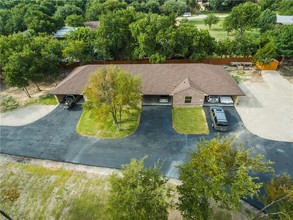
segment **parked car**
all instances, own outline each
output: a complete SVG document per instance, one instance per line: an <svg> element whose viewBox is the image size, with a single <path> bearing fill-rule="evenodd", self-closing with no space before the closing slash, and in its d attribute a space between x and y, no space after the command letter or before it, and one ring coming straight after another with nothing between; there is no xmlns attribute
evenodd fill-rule
<svg viewBox="0 0 293 220"><path fill-rule="evenodd" d="M233 104L234 103L232 97L230 96L221 96L220 99L220 103L225 104Z"/></svg>
<svg viewBox="0 0 293 220"><path fill-rule="evenodd" d="M160 96L159 101L159 103L168 103L169 101L168 96Z"/></svg>
<svg viewBox="0 0 293 220"><path fill-rule="evenodd" d="M189 12L185 12L183 15L183 17L191 17L191 13Z"/></svg>
<svg viewBox="0 0 293 220"><path fill-rule="evenodd" d="M220 131L228 131L228 121L226 117L225 111L222 108L218 107L211 107L209 113L210 111L210 115L212 122L212 126L215 130Z"/></svg>
<svg viewBox="0 0 293 220"><path fill-rule="evenodd" d="M64 103L63 107L66 109L68 109L72 107L76 104L77 100L74 95L67 95L67 97L66 95L64 99Z"/></svg>
<svg viewBox="0 0 293 220"><path fill-rule="evenodd" d="M219 103L219 96L213 95L211 95L207 97L207 102L210 103Z"/></svg>

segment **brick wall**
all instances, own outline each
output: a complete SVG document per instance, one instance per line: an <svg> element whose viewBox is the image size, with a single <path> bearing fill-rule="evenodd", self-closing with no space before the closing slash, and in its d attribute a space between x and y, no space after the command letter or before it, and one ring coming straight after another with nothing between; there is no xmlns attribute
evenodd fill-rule
<svg viewBox="0 0 293 220"><path fill-rule="evenodd" d="M189 106L202 106L204 102L204 94L191 88L187 89L178 93L174 94L173 99L173 106L175 107L184 106L188 107ZM191 103L185 103L185 97L187 96L191 96L192 98Z"/></svg>

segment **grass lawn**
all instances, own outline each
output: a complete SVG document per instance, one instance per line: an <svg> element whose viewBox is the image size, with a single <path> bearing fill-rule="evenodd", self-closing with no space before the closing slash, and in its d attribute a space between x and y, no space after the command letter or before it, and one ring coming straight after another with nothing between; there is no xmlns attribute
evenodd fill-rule
<svg viewBox="0 0 293 220"><path fill-rule="evenodd" d="M99 177L82 172L71 171L63 169L47 168L37 165L17 163L8 162L10 163L0 163L0 192L1 196L0 200L1 208L7 214L14 219L105 219L105 204L106 193L105 189L107 180L105 178ZM16 198L14 202L9 200L1 201L3 197L8 198L8 196Z"/></svg>
<svg viewBox="0 0 293 220"><path fill-rule="evenodd" d="M217 24L213 24L210 31L208 25L205 25L204 20L204 18L193 18L195 19L190 18L189 21L198 27L198 29L207 30L209 31L210 35L216 39L218 42L218 40L228 38L232 40L235 37L236 33L235 31L232 32L227 35L227 32L223 30L222 25L224 18L220 16L220 20ZM259 34L258 30L254 29L245 32L249 33L253 33L255 35L259 35Z"/></svg>
<svg viewBox="0 0 293 220"><path fill-rule="evenodd" d="M104 124L98 121L93 117L91 115L91 111L84 110L78 123L76 129L78 133L84 136L92 136L100 138L120 138L125 137L134 133L136 130L138 126L140 117L140 112L134 110L129 113L130 114L125 114L122 118L122 127L119 131L116 126L112 121L112 117L110 115L106 124Z"/></svg>
<svg viewBox="0 0 293 220"><path fill-rule="evenodd" d="M203 109L202 107L180 107L176 108L173 108L172 116L173 124L174 129L179 133L186 134L208 134L209 132L208 127Z"/></svg>
<svg viewBox="0 0 293 220"><path fill-rule="evenodd" d="M26 106L31 105L57 105L58 103L55 97L54 96L54 95L47 94L42 96L37 99L29 101L26 103L25 104Z"/></svg>
<svg viewBox="0 0 293 220"><path fill-rule="evenodd" d="M205 30L209 30L211 36L215 38L217 40L228 38L232 39L234 38L233 34L231 37L230 35L228 36L226 31L224 31L222 27L222 23L224 19L225 18L220 18L220 21L216 24L212 25L211 29L210 31L208 25L205 25L203 17L202 19L198 18L194 18L196 19L190 19L189 22L190 22L197 26L199 30L200 29Z"/></svg>

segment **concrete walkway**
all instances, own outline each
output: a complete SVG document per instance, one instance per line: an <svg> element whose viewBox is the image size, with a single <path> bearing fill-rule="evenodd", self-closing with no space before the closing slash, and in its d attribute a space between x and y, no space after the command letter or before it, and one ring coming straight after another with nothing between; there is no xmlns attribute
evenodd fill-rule
<svg viewBox="0 0 293 220"><path fill-rule="evenodd" d="M262 71L262 82L245 81L240 83L240 87L245 93L247 97L240 97L239 102L236 108L243 122L248 130L261 137L272 140L293 142L293 85L276 71Z"/></svg>
<svg viewBox="0 0 293 220"><path fill-rule="evenodd" d="M45 116L56 108L58 105L55 106L51 105L43 106L45 105L35 105L33 106L29 106L18 109L0 114L0 125L7 126L21 126L29 124Z"/></svg>

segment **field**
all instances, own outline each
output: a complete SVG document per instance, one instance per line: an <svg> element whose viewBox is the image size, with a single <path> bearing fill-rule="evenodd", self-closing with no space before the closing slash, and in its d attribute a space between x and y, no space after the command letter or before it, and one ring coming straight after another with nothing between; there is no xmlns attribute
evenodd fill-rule
<svg viewBox="0 0 293 220"><path fill-rule="evenodd" d="M225 18L228 14L217 14L215 13L216 16L219 16L220 20L217 24L213 24L210 31L208 25L205 25L204 20L204 18L198 18L194 17L188 18L189 22L190 22L198 27L198 29L204 30L208 30L211 36L215 38L217 40L228 38L230 39L234 39L236 32L234 31L230 33L229 32L229 36L226 31L223 30L223 22ZM257 35L259 34L258 30L254 29L250 31L247 31L247 33L252 33Z"/></svg>
<svg viewBox="0 0 293 220"><path fill-rule="evenodd" d="M36 219L60 219L64 220L81 219L109 219L106 209L107 192L109 187L107 177L111 173L115 170L105 168L93 167L44 160L32 159L14 156L0 155L0 209L14 219L21 219L25 220ZM213 202L214 216L212 220L240 220L251 219L257 211L244 203L241 212L230 212L220 209ZM169 220L183 220L178 210L175 207L169 211ZM178 180L170 180L170 183L173 188L178 184ZM0 220L5 219L0 215Z"/></svg>

